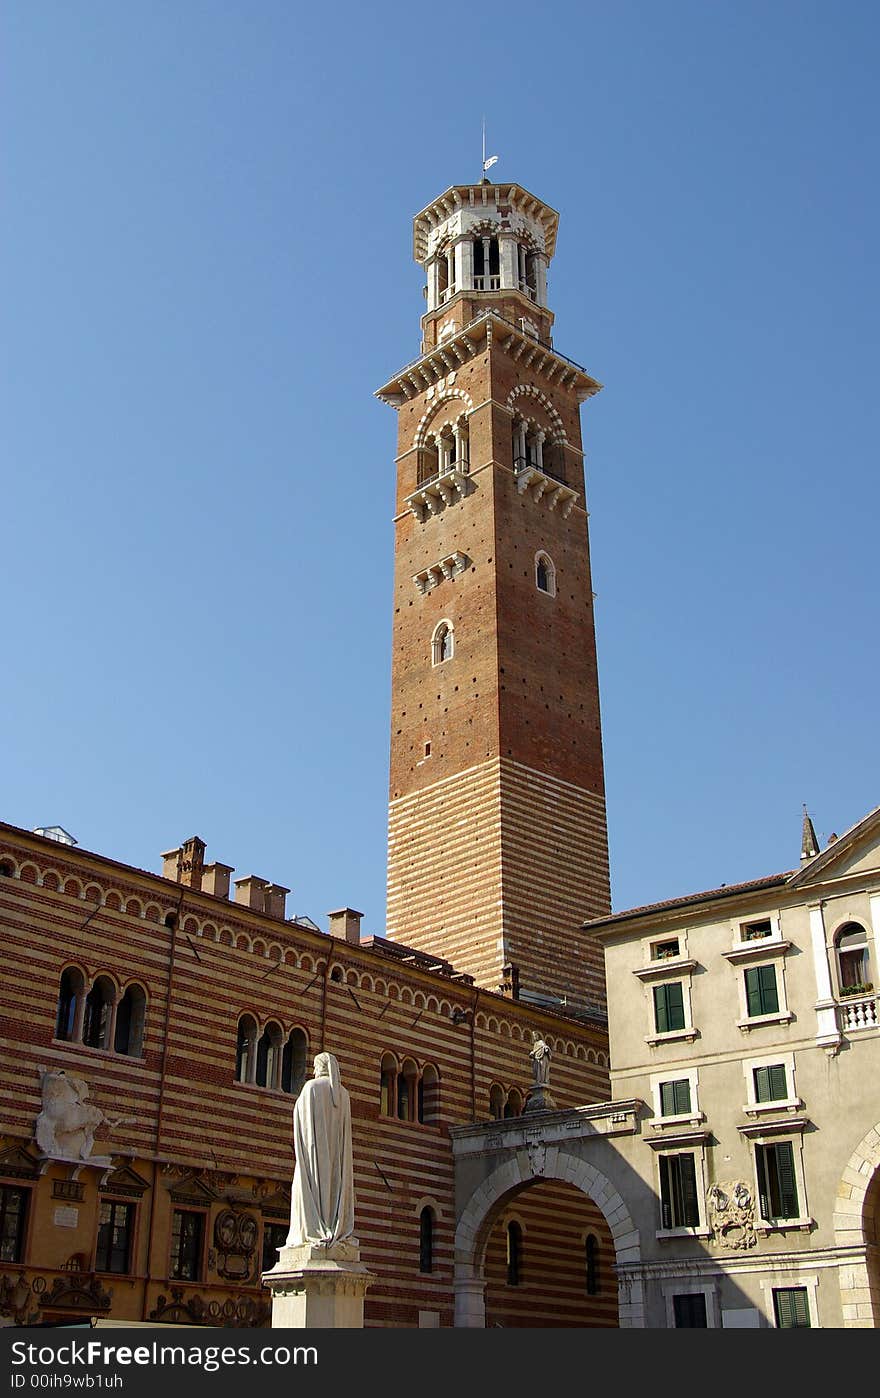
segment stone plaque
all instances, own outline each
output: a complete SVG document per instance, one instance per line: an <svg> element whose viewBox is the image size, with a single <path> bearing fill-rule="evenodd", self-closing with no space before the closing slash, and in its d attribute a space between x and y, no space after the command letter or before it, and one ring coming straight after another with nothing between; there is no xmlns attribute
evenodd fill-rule
<svg viewBox="0 0 880 1398"><path fill-rule="evenodd" d="M76 1207L68 1206L55 1208L53 1215L53 1222L55 1226L67 1228L74 1228L78 1227L79 1211Z"/></svg>

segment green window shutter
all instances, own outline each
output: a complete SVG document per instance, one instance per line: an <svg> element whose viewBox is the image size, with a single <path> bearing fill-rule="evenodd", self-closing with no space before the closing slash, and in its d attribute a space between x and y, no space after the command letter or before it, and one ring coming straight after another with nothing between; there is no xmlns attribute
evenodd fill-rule
<svg viewBox="0 0 880 1398"><path fill-rule="evenodd" d="M754 1069L755 1098L756 1102L764 1102L787 1099L788 1089L786 1070L784 1064L776 1064Z"/></svg>
<svg viewBox="0 0 880 1398"><path fill-rule="evenodd" d="M760 1216L767 1221L771 1218L770 1203L767 1184L767 1173L765 1159L765 1148L757 1145L755 1149L756 1157L756 1168L758 1187Z"/></svg>
<svg viewBox="0 0 880 1398"><path fill-rule="evenodd" d="M786 1219L797 1218L799 1214L799 1205L793 1155L793 1145L789 1142L781 1142L771 1149L775 1151L779 1190L779 1217Z"/></svg>
<svg viewBox="0 0 880 1398"><path fill-rule="evenodd" d="M668 1229L672 1227L672 1198L670 1174L670 1157L660 1156L659 1164L661 1204L661 1228Z"/></svg>
<svg viewBox="0 0 880 1398"><path fill-rule="evenodd" d="M749 1017L753 1017L777 1012L779 1007L775 966L761 966L745 970L745 982L747 1002L747 1010Z"/></svg>
<svg viewBox="0 0 880 1398"><path fill-rule="evenodd" d="M810 1328L811 1324L806 1288L787 1288L774 1290L774 1306L777 1328Z"/></svg>
<svg viewBox="0 0 880 1398"><path fill-rule="evenodd" d="M762 1013L768 1014L778 1012L779 1006L775 966L766 965L758 968L761 986L761 996L763 1007Z"/></svg>
<svg viewBox="0 0 880 1398"><path fill-rule="evenodd" d="M656 1033L662 1033L668 1031L668 1013L666 992L667 986L655 986L653 991Z"/></svg>
<svg viewBox="0 0 880 1398"><path fill-rule="evenodd" d="M690 1084L688 1079L663 1082L660 1088L661 1112L663 1116L685 1114L691 1110Z"/></svg>
<svg viewBox="0 0 880 1398"><path fill-rule="evenodd" d="M695 1160L693 1154L683 1154L678 1157L680 1180L680 1194L681 1210L679 1220L679 1226L699 1227L699 1211L696 1184Z"/></svg>
<svg viewBox="0 0 880 1398"><path fill-rule="evenodd" d="M762 1013L761 1004L760 984L756 967L745 971L745 980L747 1003L747 1012L749 1017L753 1017Z"/></svg>
<svg viewBox="0 0 880 1398"><path fill-rule="evenodd" d="M653 987L656 1032L662 1033L685 1028L683 990L681 983L676 982Z"/></svg>

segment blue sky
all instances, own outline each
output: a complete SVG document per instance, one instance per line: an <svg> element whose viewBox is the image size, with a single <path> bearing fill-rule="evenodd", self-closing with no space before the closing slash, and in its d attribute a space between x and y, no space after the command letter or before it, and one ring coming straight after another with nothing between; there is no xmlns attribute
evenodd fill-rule
<svg viewBox="0 0 880 1398"><path fill-rule="evenodd" d="M486 111L498 178L518 181L561 210L560 238L549 285L558 346L607 385L584 413L615 908L796 865L802 801L825 837L880 803L877 754L878 501L876 71L880 12L875 4L761 3L520 3L455 12L400 4L329 7L245 0L7 0L2 34L2 454L3 742L0 818L27 827L60 822L91 850L157 870L159 852L198 832L212 857L293 887L288 910L317 918L346 902L366 912L365 931L383 931L395 421L371 393L418 350L421 274L411 259L411 216L447 186L479 176L481 114Z"/></svg>

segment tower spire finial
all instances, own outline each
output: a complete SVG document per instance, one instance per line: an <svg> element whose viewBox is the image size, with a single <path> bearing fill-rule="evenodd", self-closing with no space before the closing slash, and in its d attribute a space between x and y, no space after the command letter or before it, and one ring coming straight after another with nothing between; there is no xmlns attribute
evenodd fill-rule
<svg viewBox="0 0 880 1398"><path fill-rule="evenodd" d="M499 157L495 155L486 158L486 119L484 114L482 121L482 153L481 180L485 181L486 171L497 162Z"/></svg>
<svg viewBox="0 0 880 1398"><path fill-rule="evenodd" d="M802 833L801 864L805 863L819 853L819 847L814 827L805 803L803 809Z"/></svg>

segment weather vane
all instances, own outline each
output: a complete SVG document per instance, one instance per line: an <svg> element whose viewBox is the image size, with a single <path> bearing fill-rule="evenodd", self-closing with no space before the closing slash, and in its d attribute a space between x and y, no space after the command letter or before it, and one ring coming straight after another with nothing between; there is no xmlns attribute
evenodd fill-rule
<svg viewBox="0 0 880 1398"><path fill-rule="evenodd" d="M485 176L486 171L492 167L497 162L499 157L497 155L493 155L487 158L486 153L486 122L484 116L482 122L482 176Z"/></svg>

